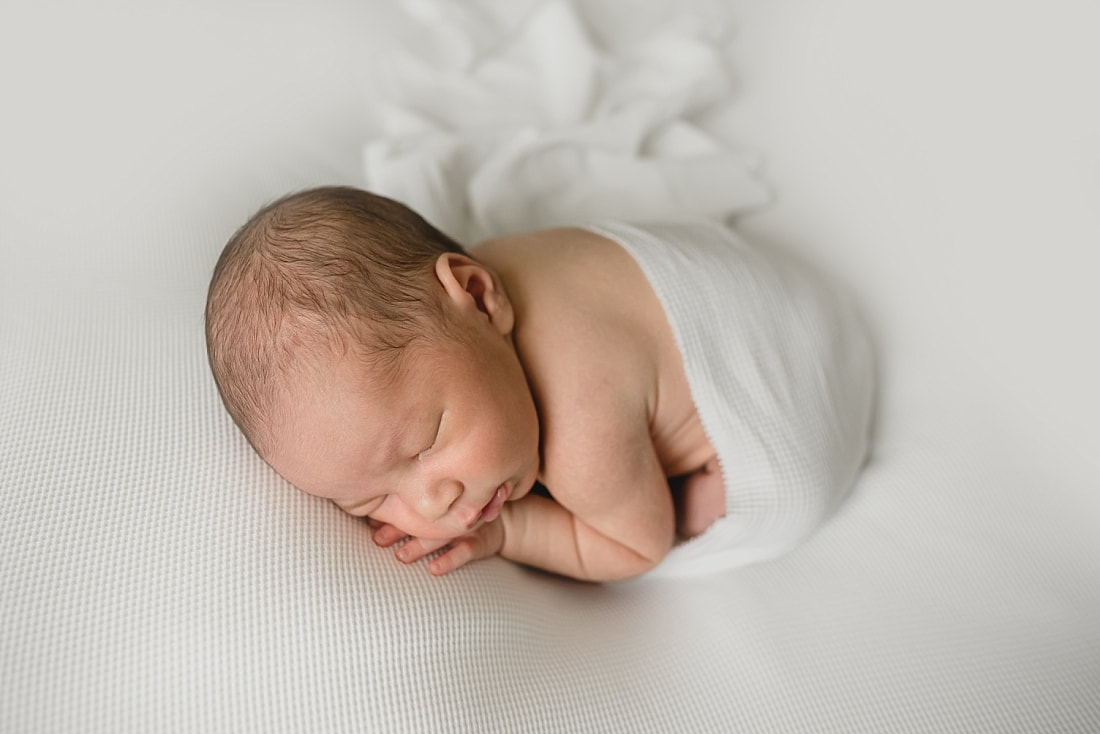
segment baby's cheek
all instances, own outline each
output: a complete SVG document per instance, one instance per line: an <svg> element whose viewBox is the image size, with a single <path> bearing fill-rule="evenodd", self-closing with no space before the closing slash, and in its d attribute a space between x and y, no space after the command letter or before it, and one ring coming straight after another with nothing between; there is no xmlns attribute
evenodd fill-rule
<svg viewBox="0 0 1100 734"><path fill-rule="evenodd" d="M387 498L386 502L370 514L369 520L373 526L385 524L390 525L399 529L407 535L411 534L408 528L408 520L407 513L401 512L397 506L397 501L393 498Z"/></svg>
<svg viewBox="0 0 1100 734"><path fill-rule="evenodd" d="M522 444L522 435L516 431L510 430L506 424L502 424L494 436L494 440L479 447L479 452L474 455L480 458L482 467L486 474L494 476L503 469L515 463L514 459Z"/></svg>

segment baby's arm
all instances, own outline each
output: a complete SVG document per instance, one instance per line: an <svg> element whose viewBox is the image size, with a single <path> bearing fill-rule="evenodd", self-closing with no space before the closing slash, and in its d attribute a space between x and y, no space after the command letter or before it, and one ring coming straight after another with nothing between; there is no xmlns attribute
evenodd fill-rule
<svg viewBox="0 0 1100 734"><path fill-rule="evenodd" d="M628 578L647 572L663 559L673 543L675 522L672 498L667 481L648 434L648 424L643 420L624 423L620 417L615 426L569 427L568 442L548 442L546 456L556 469L545 476L556 500L532 494L504 505L500 518L459 539L434 541L413 538L398 553L399 560L410 563L447 544L451 547L430 563L429 572L438 575L448 573L471 561L498 553L511 560L578 579L598 581ZM395 543L405 535L390 525L377 529L374 540L384 547ZM595 440L602 435L602 445Z"/></svg>
<svg viewBox="0 0 1100 734"><path fill-rule="evenodd" d="M607 420L585 421L584 425L568 425L565 441L547 441L545 450L547 467L546 482L556 500L532 496L506 506L501 518L504 534L500 555L515 561L579 579L599 581L634 577L654 568L667 554L675 537L675 518L669 486L653 446L644 415L629 416L622 408L600 412Z"/></svg>
<svg viewBox="0 0 1100 734"><path fill-rule="evenodd" d="M512 505L502 519L504 527L504 543L499 555L511 560L582 580L605 581L629 578L650 571L668 553L663 543L650 543L647 538L617 539L605 535L553 500L534 495Z"/></svg>

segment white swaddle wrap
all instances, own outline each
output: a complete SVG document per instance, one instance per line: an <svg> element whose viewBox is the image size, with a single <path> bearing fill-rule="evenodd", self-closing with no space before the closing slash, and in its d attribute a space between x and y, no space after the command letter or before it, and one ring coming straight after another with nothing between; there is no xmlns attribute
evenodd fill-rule
<svg viewBox="0 0 1100 734"><path fill-rule="evenodd" d="M724 474L728 513L698 537L679 543L651 575L694 575L769 559L788 551L811 533L847 494L867 455L874 388L873 360L864 328L846 301L776 254L752 248L720 224L703 221L653 225L600 224L587 229L617 241L636 259L660 299L680 349L693 400Z"/></svg>

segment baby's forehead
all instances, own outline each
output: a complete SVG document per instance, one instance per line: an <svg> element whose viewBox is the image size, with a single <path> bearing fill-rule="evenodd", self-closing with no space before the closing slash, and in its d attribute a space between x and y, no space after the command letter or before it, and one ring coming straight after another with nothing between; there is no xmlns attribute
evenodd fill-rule
<svg viewBox="0 0 1100 734"><path fill-rule="evenodd" d="M452 338L429 326L419 328L408 334L389 333L358 324L348 328L329 325L321 331L308 324L298 324L304 334L293 347L283 391L286 396L298 402L323 398L328 401L361 399L379 407L403 407L439 386L432 383L436 375L425 373L424 366L452 342Z"/></svg>
<svg viewBox="0 0 1100 734"><path fill-rule="evenodd" d="M333 405L360 400L379 405L390 403L398 398L400 377L404 374L404 359L385 356L361 344L346 339L336 343L303 343L294 358L295 367L289 371L282 393L285 397L300 404L320 401Z"/></svg>
<svg viewBox="0 0 1100 734"><path fill-rule="evenodd" d="M289 454L312 457L311 465L321 461L343 466L363 451L362 440L375 449L392 433L421 413L423 392L410 389L407 381L380 378L377 370L357 358L322 351L314 355L312 366L287 380L278 400L277 419L273 426L272 444L275 452L285 457Z"/></svg>

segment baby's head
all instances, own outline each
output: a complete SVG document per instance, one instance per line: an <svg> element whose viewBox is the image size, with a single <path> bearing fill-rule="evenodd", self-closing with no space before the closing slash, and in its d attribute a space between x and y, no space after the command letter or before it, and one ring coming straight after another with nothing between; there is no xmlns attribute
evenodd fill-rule
<svg viewBox="0 0 1100 734"><path fill-rule="evenodd" d="M403 349L413 340L441 336L445 316L431 282L435 260L445 252L462 253L464 249L406 206L384 197L349 187L322 187L291 194L261 209L232 236L216 264L206 303L206 333L209 362L224 404L251 444L265 457L273 447L280 409L278 398L304 370L317 369L322 356L350 353L383 370L396 364Z"/></svg>
<svg viewBox="0 0 1100 734"><path fill-rule="evenodd" d="M215 268L206 306L206 337L210 365L224 405L253 447L286 478L308 492L331 498L348 511L394 521L378 510L383 499L390 511L421 502L413 514L431 521L449 518L431 532L450 532L475 517L497 488L509 483L513 500L525 492L537 469L537 415L510 337L514 317L503 285L493 272L464 253L459 245L401 203L351 187L324 187L289 195L259 210L228 242ZM431 434L433 450L447 429L448 461L423 462ZM384 500L406 484L411 501ZM415 467L403 469L396 462L407 453L417 460ZM458 431L476 431L476 439L461 443ZM418 487L438 484L426 501ZM412 533L417 518L404 518L403 528Z"/></svg>

